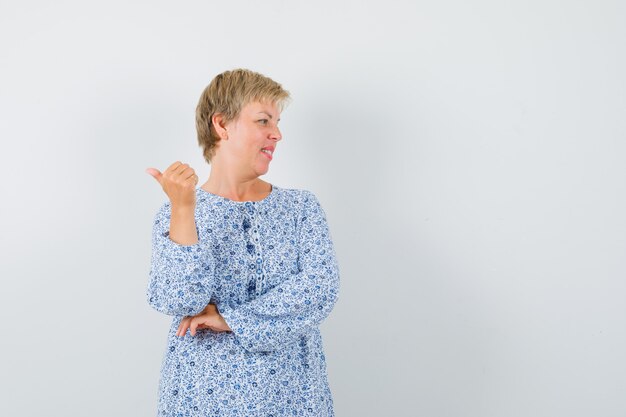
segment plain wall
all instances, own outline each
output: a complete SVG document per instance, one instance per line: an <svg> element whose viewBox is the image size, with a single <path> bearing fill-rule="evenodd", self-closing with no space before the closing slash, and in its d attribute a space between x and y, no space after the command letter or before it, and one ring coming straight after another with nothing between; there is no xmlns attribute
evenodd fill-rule
<svg viewBox="0 0 626 417"><path fill-rule="evenodd" d="M153 416L156 412L158 377L170 318L151 309L146 302L152 218L166 197L145 167L164 169L176 159L190 163L205 181L210 171L196 142L194 111L201 92L217 73L242 66L272 77L292 93L293 102L280 116L283 136L265 180L287 188L304 188L316 192L327 214L341 269L339 302L322 327L330 381L337 416L526 417L626 416L626 280L626 169L626 25L624 1L288 1L210 1L6 2L0 4L1 268L0 312L5 319L0 347L0 416Z"/></svg>

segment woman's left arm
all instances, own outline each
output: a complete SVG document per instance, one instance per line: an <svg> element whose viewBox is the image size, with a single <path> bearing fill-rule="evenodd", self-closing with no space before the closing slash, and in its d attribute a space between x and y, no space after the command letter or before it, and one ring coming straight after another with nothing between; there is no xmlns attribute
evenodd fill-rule
<svg viewBox="0 0 626 417"><path fill-rule="evenodd" d="M338 264L325 213L315 195L307 190L302 190L298 232L298 258L300 271L294 273L281 283L255 299L243 304L234 306L221 304L217 306L221 315L245 349L252 352L277 350L288 344L292 343L312 328L319 325L330 313L338 298L340 282Z"/></svg>

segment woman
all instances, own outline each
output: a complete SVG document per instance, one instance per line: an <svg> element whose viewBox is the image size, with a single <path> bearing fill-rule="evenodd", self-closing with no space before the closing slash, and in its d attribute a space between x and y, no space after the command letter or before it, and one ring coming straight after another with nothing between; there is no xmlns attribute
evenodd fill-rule
<svg viewBox="0 0 626 417"><path fill-rule="evenodd" d="M208 180L197 189L198 177L188 164L174 162L162 173L153 167L147 170L161 185L169 200L160 207L154 220L151 265L147 295L149 304L158 311L173 316L161 372L158 409L158 416L334 416L319 325L329 314L337 301L339 289L339 270L324 211L315 195L308 190L283 188L259 179L267 170L282 137L278 125L280 114L290 95L278 83L256 72L238 69L217 75L202 94L196 112L198 138L206 161L212 165Z"/></svg>

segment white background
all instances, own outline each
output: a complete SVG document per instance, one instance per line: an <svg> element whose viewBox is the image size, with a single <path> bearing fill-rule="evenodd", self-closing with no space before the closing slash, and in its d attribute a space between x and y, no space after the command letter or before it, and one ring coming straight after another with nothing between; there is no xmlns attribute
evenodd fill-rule
<svg viewBox="0 0 626 417"><path fill-rule="evenodd" d="M339 258L342 282L339 301L322 328L336 416L527 417L626 416L625 253L626 9L622 1L290 1L268 0L261 2L1 1L0 8L1 270L0 308L4 322L1 341L0 416L153 416L169 318L151 310L146 301L152 218L166 197L145 167L164 169L176 159L190 163L206 179L210 173L195 139L194 110L202 90L218 72L239 67L254 69L280 82L294 98L281 117L283 137L265 180L284 187L315 191L326 211Z"/></svg>

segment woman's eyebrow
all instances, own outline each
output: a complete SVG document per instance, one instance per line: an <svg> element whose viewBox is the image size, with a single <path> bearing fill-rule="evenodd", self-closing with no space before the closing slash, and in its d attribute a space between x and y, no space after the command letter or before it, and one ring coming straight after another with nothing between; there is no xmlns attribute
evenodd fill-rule
<svg viewBox="0 0 626 417"><path fill-rule="evenodd" d="M271 114L265 111L260 111L257 113L263 113L269 116L270 120L271 119L274 117ZM280 121L280 118L278 118L277 121Z"/></svg>

